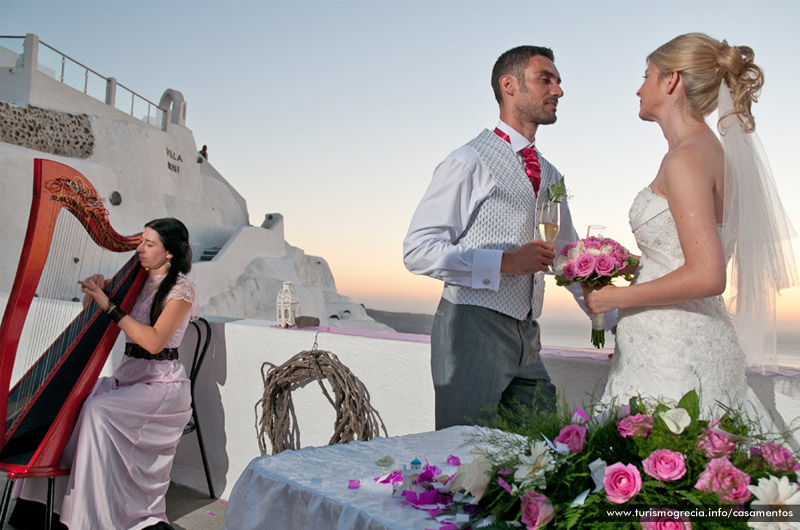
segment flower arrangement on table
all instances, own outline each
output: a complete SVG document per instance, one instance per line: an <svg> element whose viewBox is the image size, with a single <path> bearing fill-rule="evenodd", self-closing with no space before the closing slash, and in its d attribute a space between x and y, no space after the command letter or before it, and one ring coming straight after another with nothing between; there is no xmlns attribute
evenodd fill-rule
<svg viewBox="0 0 800 530"><path fill-rule="evenodd" d="M580 283L588 287L604 286L610 284L614 278L622 276L626 281L633 281L633 275L626 272L638 264L638 259L630 254L627 249L613 239L593 236L573 242L563 247L554 264L557 285L564 286L576 283ZM598 348L605 346L605 323L603 314L594 314L592 318L592 328L591 341L594 346Z"/></svg>
<svg viewBox="0 0 800 530"><path fill-rule="evenodd" d="M438 508L431 510L441 529L515 528L536 529L630 529L657 530L712 528L800 528L800 493L797 482L800 466L791 451L760 433L760 427L741 412L726 408L724 414L710 421L699 419L698 395L693 391L686 394L675 407L633 399L629 405L600 408L593 418L579 410L568 420L530 423L525 429L539 433L532 437L495 430L481 430L470 443L476 444L478 457L460 466L447 482L452 498L437 491ZM791 507L795 512L783 523L749 517L760 507L780 520ZM737 507L751 510L745 514L731 511Z"/></svg>

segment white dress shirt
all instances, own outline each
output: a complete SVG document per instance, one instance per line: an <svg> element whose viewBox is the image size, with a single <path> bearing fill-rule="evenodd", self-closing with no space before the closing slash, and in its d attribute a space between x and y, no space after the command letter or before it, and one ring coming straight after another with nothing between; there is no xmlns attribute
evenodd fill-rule
<svg viewBox="0 0 800 530"><path fill-rule="evenodd" d="M403 246L404 262L408 270L413 273L430 276L446 283L477 289L498 290L501 276L500 269L503 251L494 249L468 248L457 242L466 230L474 213L495 188L494 178L473 147L465 144L450 154L436 167L430 184L413 215ZM579 238L572 221L568 203L566 197L562 204L559 234L555 242L556 251ZM498 121L497 128L509 135L511 147L517 154L520 164L524 168L524 161L519 150L534 145L503 121ZM568 287L585 312L585 307L582 302L582 290L578 284ZM615 312L606 315L608 330L616 324ZM547 193L543 188L539 193Z"/></svg>

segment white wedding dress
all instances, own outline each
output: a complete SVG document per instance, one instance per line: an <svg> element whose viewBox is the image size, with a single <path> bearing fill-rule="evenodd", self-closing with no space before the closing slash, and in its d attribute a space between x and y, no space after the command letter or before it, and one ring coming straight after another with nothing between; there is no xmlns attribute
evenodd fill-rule
<svg viewBox="0 0 800 530"><path fill-rule="evenodd" d="M722 296L714 296L669 305L620 309L615 349L603 401L627 402L631 396L639 396L677 402L689 390L697 390L706 418L717 402L735 406L754 404L760 416L764 410L748 386L745 374L746 360ZM675 223L665 198L654 193L649 186L637 194L629 213L631 227L642 254L634 283L643 283L663 276L681 266L684 259Z"/></svg>

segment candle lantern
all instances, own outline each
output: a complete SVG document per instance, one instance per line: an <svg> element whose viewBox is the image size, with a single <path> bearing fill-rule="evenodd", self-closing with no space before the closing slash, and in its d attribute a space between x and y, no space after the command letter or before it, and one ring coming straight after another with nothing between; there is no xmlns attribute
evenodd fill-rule
<svg viewBox="0 0 800 530"><path fill-rule="evenodd" d="M278 294L276 302L277 321L279 326L287 328L295 325L295 319L300 316L299 300L295 292L292 287L292 282L286 280Z"/></svg>

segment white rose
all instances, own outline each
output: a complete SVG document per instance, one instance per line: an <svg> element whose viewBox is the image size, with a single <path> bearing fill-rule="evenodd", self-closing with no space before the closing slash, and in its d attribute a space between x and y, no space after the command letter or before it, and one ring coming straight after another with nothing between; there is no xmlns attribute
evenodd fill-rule
<svg viewBox="0 0 800 530"><path fill-rule="evenodd" d="M491 476L492 466L490 462L484 455L480 455L471 462L467 464L461 464L454 475L450 485L450 491L455 492L462 490L469 492L473 497L471 504L477 504L487 489Z"/></svg>
<svg viewBox="0 0 800 530"><path fill-rule="evenodd" d="M575 260L576 259L583 253L581 247L580 249L581 244L577 246L570 249L569 250L567 254L567 259L571 260Z"/></svg>

